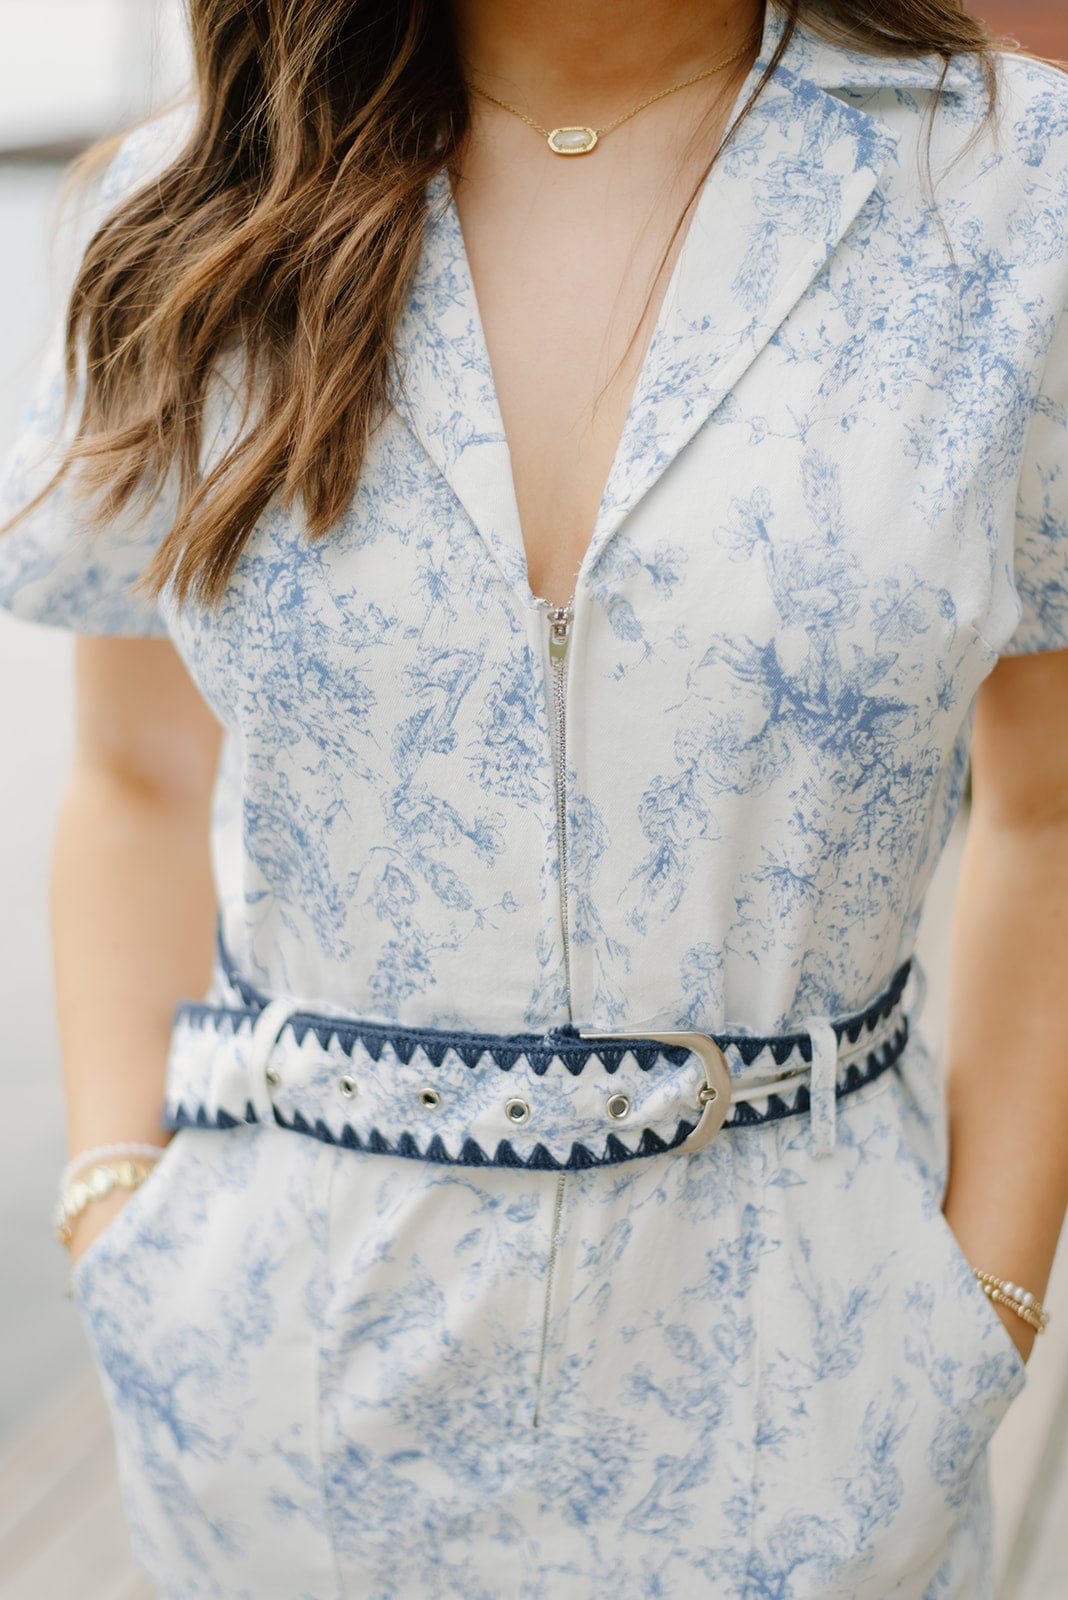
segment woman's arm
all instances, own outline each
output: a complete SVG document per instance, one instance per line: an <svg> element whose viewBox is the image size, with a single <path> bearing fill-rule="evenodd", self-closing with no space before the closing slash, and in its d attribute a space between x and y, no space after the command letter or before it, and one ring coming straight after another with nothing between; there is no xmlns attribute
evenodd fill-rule
<svg viewBox="0 0 1068 1600"><path fill-rule="evenodd" d="M979 690L973 744L973 808L956 899L947 1063L951 1160L944 1213L970 1262L1044 1296L1068 1201L1068 650L1003 658ZM1011 1310L997 1307L1022 1354L1027 1357L1035 1335Z"/></svg>
<svg viewBox="0 0 1068 1600"><path fill-rule="evenodd" d="M210 799L222 732L170 643L160 639L79 637L76 643L76 739L74 760L64 794L55 838L51 888L54 973L67 1108L69 1153L116 1140L168 1142L160 1123L166 1060L174 1002L203 992L210 980L215 902L210 856ZM118 1191L92 1202L73 1224L72 1257L76 1257L129 1196Z"/></svg>

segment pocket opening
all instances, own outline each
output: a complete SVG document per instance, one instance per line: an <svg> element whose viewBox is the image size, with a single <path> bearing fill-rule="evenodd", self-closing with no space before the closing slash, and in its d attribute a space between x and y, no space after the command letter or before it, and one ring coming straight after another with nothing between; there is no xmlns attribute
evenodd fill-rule
<svg viewBox="0 0 1068 1600"><path fill-rule="evenodd" d="M935 1207L935 1224L940 1230L956 1263L955 1286L963 1302L967 1301L977 1319L993 1322L1017 1371L1010 1380L1011 1388L1016 1376L1026 1379L1029 1374L1028 1366L996 1308L973 1275L972 1266L938 1202Z"/></svg>
<svg viewBox="0 0 1068 1600"><path fill-rule="evenodd" d="M948 1121L941 1086L928 1051L924 1048L906 1064L901 1074L887 1074L897 1086L896 1106L899 1123L901 1156L907 1161L912 1180L918 1185L923 1225L929 1236L940 1242L945 1271L943 1279L946 1293L952 1295L973 1329L978 1346L988 1350L984 1333L994 1321L1002 1350L1009 1358L1009 1364L998 1367L997 1380L1009 1403L1026 1381L1030 1371L1003 1320L973 1275L972 1266L942 1209L949 1175Z"/></svg>
<svg viewBox="0 0 1068 1600"><path fill-rule="evenodd" d="M71 1284L75 1294L80 1283L99 1255L112 1248L123 1225L136 1220L138 1214L157 1189L164 1169L172 1165L174 1148L184 1130L178 1130L172 1136L143 1182L130 1192L124 1203L102 1230L96 1234L80 1254L70 1269Z"/></svg>

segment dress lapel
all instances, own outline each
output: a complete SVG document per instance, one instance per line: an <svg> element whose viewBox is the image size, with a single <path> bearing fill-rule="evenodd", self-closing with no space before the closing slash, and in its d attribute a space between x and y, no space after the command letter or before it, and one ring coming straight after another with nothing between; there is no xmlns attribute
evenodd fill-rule
<svg viewBox="0 0 1068 1600"><path fill-rule="evenodd" d="M526 562L510 460L489 357L459 221L447 175L438 172L428 189L429 220L422 255L398 330L395 346L397 370L392 403L450 486L512 586L526 587Z"/></svg>
<svg viewBox="0 0 1068 1600"><path fill-rule="evenodd" d="M834 91L862 101L876 93L936 90L942 63L937 56L894 58L847 50L798 25L774 73L708 178L691 218L631 401L582 569L589 573L616 530L740 379L835 249L896 156L897 136L878 116ZM440 173L431 181L425 246L398 332L396 408L452 489L508 580L529 596L526 561L507 444L463 238L447 177ZM762 74L784 31L785 14L768 0L760 52L729 113L732 121ZM952 63L941 89L950 95L970 80L971 65Z"/></svg>
<svg viewBox="0 0 1068 1600"><path fill-rule="evenodd" d="M800 24L754 106L712 170L700 196L668 289L613 463L585 561L591 571L615 531L737 383L837 247L895 157L898 136L879 118L831 92L934 89L941 66L940 58L879 58L834 46ZM768 5L761 51L732 111L731 121L757 82L783 33L784 14ZM959 68L953 67L945 88L960 87Z"/></svg>

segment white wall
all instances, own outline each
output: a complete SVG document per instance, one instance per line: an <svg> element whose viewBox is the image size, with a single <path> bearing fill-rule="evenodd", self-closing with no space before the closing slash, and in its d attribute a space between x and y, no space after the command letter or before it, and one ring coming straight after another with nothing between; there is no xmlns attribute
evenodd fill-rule
<svg viewBox="0 0 1068 1600"><path fill-rule="evenodd" d="M0 148L95 135L131 120L174 91L187 75L188 63L181 0L0 0Z"/></svg>

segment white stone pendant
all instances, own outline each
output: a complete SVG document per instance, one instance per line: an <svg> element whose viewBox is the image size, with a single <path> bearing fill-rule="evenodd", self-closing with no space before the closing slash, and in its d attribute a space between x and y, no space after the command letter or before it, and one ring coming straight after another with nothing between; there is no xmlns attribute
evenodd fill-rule
<svg viewBox="0 0 1068 1600"><path fill-rule="evenodd" d="M594 149L598 141L597 131L592 128L581 126L555 128L548 133L547 140L550 149L555 153L561 155L579 155L588 153Z"/></svg>

